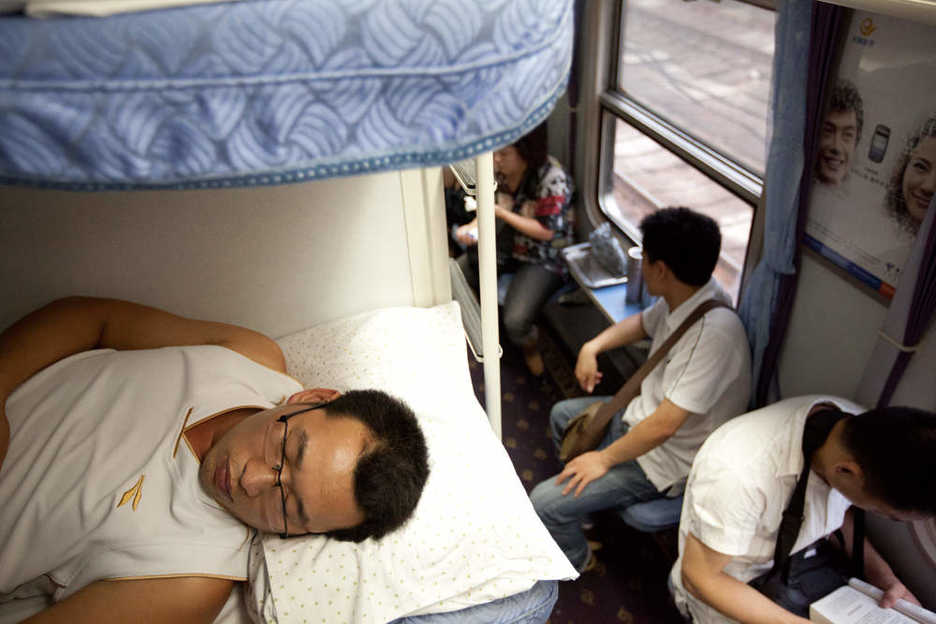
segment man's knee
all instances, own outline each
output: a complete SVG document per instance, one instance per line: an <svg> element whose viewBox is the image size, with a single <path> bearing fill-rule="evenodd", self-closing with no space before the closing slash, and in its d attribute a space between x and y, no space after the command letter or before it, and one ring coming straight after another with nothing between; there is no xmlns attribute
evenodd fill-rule
<svg viewBox="0 0 936 624"><path fill-rule="evenodd" d="M567 401L561 401L553 405L550 412L550 433L553 441L557 443L561 441L562 435L570 419L568 416L568 410L562 405Z"/></svg>
<svg viewBox="0 0 936 624"><path fill-rule="evenodd" d="M569 400L565 399L554 404L550 411L550 422L563 425L567 422L568 406Z"/></svg>
<svg viewBox="0 0 936 624"><path fill-rule="evenodd" d="M578 407L580 402L576 399L565 399L554 404L550 411L550 423L554 432L560 434L564 431L570 421L581 412L583 408Z"/></svg>
<svg viewBox="0 0 936 624"><path fill-rule="evenodd" d="M544 522L555 519L555 514L561 510L562 503L564 498L561 493L561 486L555 485L555 475L537 485L530 494L530 499L535 511Z"/></svg>

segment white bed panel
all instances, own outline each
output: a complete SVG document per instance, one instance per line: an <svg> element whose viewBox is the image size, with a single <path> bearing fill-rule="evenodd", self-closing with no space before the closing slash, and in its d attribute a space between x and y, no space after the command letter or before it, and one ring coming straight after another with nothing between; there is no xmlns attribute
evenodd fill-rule
<svg viewBox="0 0 936 624"><path fill-rule="evenodd" d="M451 287L448 265L447 227L443 199L442 175L440 168L407 170L400 173L406 232L411 271L413 299L413 305L424 307L451 301Z"/></svg>
<svg viewBox="0 0 936 624"><path fill-rule="evenodd" d="M413 170L284 186L206 191L155 191L84 193L0 187L0 329L53 298L73 294L118 297L162 307L180 314L241 324L278 337L321 322L377 308L398 305L432 305L450 300L444 242L444 220L440 176L436 171Z"/></svg>

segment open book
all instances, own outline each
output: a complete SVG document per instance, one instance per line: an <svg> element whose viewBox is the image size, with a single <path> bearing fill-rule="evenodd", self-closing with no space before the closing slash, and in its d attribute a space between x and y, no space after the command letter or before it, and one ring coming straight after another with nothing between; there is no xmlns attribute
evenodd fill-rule
<svg viewBox="0 0 936 624"><path fill-rule="evenodd" d="M810 605L810 621L821 624L936 624L936 613L900 599L893 608L883 609L878 606L878 602L883 594L882 590L853 577L849 583Z"/></svg>

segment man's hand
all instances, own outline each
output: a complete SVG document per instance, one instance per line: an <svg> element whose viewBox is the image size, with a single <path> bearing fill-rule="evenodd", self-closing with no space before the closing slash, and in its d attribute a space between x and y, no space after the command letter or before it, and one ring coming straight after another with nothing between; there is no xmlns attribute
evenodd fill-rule
<svg viewBox="0 0 936 624"><path fill-rule="evenodd" d="M569 462L558 476L556 480L556 485L561 485L567 478L569 482L562 492L563 497L575 488L574 496L578 497L588 484L604 476L613 465L601 451L590 451L580 455Z"/></svg>
<svg viewBox="0 0 936 624"><path fill-rule="evenodd" d="M602 373L598 371L597 358L598 354L629 344L648 337L643 327L641 313L636 313L605 329L595 337L585 343L580 349L575 369L575 376L582 389L590 394L602 378Z"/></svg>
<svg viewBox="0 0 936 624"><path fill-rule="evenodd" d="M922 606L917 598L894 576L892 583L883 588L885 591L878 605L883 608L892 608L900 598L918 606Z"/></svg>
<svg viewBox="0 0 936 624"><path fill-rule="evenodd" d="M863 549L865 573L868 582L884 592L878 604L883 608L892 608L899 598L920 606L919 601L903 584L877 550L871 541L865 538ZM845 539L845 553L851 556L853 537L855 508L851 507L846 513L844 522L841 528Z"/></svg>
<svg viewBox="0 0 936 624"><path fill-rule="evenodd" d="M600 381L602 377L602 373L598 370L597 357L597 353L590 345L590 343L585 343L580 350L577 360L574 373L577 380L583 390L588 393L592 393L595 387Z"/></svg>

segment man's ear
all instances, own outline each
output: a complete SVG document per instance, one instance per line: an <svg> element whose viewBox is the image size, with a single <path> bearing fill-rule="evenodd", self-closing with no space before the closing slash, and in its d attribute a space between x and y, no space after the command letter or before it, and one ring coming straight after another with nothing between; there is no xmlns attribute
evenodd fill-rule
<svg viewBox="0 0 936 624"><path fill-rule="evenodd" d="M300 391L290 396L286 402L287 404L306 403L319 403L332 401L338 398L342 394L338 391L333 389L319 388L313 388Z"/></svg>
<svg viewBox="0 0 936 624"><path fill-rule="evenodd" d="M649 263L648 268L656 283L661 284L670 277L672 276L672 272L662 259L658 259L657 261Z"/></svg>
<svg viewBox="0 0 936 624"><path fill-rule="evenodd" d="M858 463L852 460L843 460L834 464L833 471L839 480L849 483L851 486L863 491L865 484L863 472Z"/></svg>

